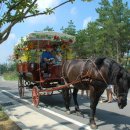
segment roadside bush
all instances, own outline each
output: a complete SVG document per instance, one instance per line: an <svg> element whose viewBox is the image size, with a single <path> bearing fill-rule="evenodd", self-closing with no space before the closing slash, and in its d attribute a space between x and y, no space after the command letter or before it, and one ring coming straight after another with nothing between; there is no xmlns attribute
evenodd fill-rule
<svg viewBox="0 0 130 130"><path fill-rule="evenodd" d="M5 80L18 80L18 75L16 71L9 71L5 73L4 72L3 76Z"/></svg>

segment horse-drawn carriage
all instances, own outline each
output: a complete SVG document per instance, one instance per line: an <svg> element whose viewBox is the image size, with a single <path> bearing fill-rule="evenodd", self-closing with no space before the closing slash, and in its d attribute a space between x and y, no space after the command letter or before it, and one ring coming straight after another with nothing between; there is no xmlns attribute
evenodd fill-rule
<svg viewBox="0 0 130 130"><path fill-rule="evenodd" d="M53 94L53 92L57 90L59 91L63 88L66 87L63 79L61 76L62 70L61 68L63 60L66 60L67 58L67 52L71 45L72 44L75 42L75 37L66 34L54 32L35 32L30 34L24 38L21 39L20 43L17 44L15 48L15 56L17 60L17 70L19 74L18 79L18 84L19 96L22 97L24 96L24 91L25 87L28 88L32 89L32 100L35 106L38 106L39 102L39 99L40 95L49 95ZM44 53L46 46L49 46L47 45L51 45L53 49L53 55L55 56L57 52L60 52L62 56L62 61L58 62L56 61L50 64L49 65L49 70L50 74L48 75L41 66L41 54Z"/></svg>
<svg viewBox="0 0 130 130"><path fill-rule="evenodd" d="M100 97L109 84L113 84L115 87L115 92L117 96L117 100L119 108L124 108L127 104L127 97L130 84L130 75L127 70L123 68L120 64L110 58L102 57L91 59L66 60L72 58L71 53L66 51L71 50L70 45L75 42L75 37L69 35L52 32L35 32L37 33L32 33L28 35L25 39L22 39L20 44L15 47L15 54L18 62L17 69L19 73L18 88L20 97L24 97L24 88L27 87L32 89L32 100L35 106L38 106L39 100L40 95L50 92L53 94L53 92L58 90L62 90L65 103L66 111L70 111L69 104L70 106L70 93L71 85L73 85L73 97L76 111L79 112L79 106L77 100L77 93L79 89L85 90L89 88L90 92L90 122L91 128L96 129L97 127L95 120L96 112L96 108ZM45 46L50 44L53 46L54 50L61 49L63 53L63 59L61 64L53 64L49 65L49 70L51 74L50 76L46 76L43 71L40 64L40 60L41 50L44 51ZM71 57L71 58L68 58L68 54Z"/></svg>

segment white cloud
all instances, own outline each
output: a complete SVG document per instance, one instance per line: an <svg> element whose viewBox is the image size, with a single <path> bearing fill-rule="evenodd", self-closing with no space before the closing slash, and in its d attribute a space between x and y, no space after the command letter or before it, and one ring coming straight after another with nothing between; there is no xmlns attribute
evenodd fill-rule
<svg viewBox="0 0 130 130"><path fill-rule="evenodd" d="M37 5L38 3L38 9L42 11L49 7L53 7L59 4L60 2L60 0L38 0Z"/></svg>
<svg viewBox="0 0 130 130"><path fill-rule="evenodd" d="M77 11L76 7L72 7L74 8L71 8L70 13L72 15L76 15Z"/></svg>
<svg viewBox="0 0 130 130"><path fill-rule="evenodd" d="M0 63L4 63L8 61L7 60L10 54L11 55L13 53L13 49L15 44L16 44L17 40L17 38L15 34L13 33L11 33L6 41L1 44L0 45L0 51L2 55L0 55Z"/></svg>
<svg viewBox="0 0 130 130"><path fill-rule="evenodd" d="M56 21L56 17L53 13L52 15L43 15L29 18L28 20L27 18L27 22L32 25L41 24L54 24Z"/></svg>
<svg viewBox="0 0 130 130"><path fill-rule="evenodd" d="M83 28L86 28L88 24L88 23L92 21L92 17L88 17L84 19L83 22Z"/></svg>
<svg viewBox="0 0 130 130"><path fill-rule="evenodd" d="M29 18L26 20L29 24L33 25L40 24L54 24L56 22L56 18L55 14L51 14L53 15L42 15L34 17ZM59 5L61 0L38 0L37 5L38 3L38 9L41 11L43 11L47 8L54 7L58 5L58 3Z"/></svg>

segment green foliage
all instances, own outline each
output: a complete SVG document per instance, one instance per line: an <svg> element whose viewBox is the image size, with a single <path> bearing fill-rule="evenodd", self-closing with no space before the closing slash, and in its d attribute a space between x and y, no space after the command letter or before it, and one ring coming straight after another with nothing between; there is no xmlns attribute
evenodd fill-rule
<svg viewBox="0 0 130 130"><path fill-rule="evenodd" d="M8 116L2 111L0 111L0 121L7 120L8 118Z"/></svg>
<svg viewBox="0 0 130 130"><path fill-rule="evenodd" d="M4 79L7 80L18 80L18 75L16 71L7 71L9 72L5 72L3 75Z"/></svg>
<svg viewBox="0 0 130 130"><path fill-rule="evenodd" d="M67 0L52 8L47 8L45 9L47 10L43 11L38 10L37 1L39 0L10 0L12 1L8 0L1 0L0 3L1 6L0 11L1 12L0 25L1 30L0 31L0 44L4 42L8 37L10 33L13 26L18 23L21 22L30 17L32 17L40 15L49 15L55 12L54 11L54 10L65 4L70 3L72 3L76 0ZM91 0L87 0L89 1Z"/></svg>
<svg viewBox="0 0 130 130"><path fill-rule="evenodd" d="M55 12L50 8L46 8L45 14L48 15L52 14L53 13Z"/></svg>
<svg viewBox="0 0 130 130"><path fill-rule="evenodd" d="M7 120L8 118L8 117L4 112L2 106L0 104L0 121Z"/></svg>
<svg viewBox="0 0 130 130"><path fill-rule="evenodd" d="M99 8L96 9L97 13L99 14L99 18L94 22L89 22L86 29L78 31L76 35L76 43L74 46L75 49L77 53L78 57L87 58L85 57L96 56L105 56L110 57L116 59L121 62L125 51L126 53L130 48L129 44L130 38L129 31L130 33L130 19L129 21L130 15L130 11L128 7L128 3L123 3L123 1L121 0L113 0L112 4L111 2L110 4L109 0L101 0Z"/></svg>
<svg viewBox="0 0 130 130"><path fill-rule="evenodd" d="M130 10L128 8L128 4L123 2L122 0L113 0L112 4L111 2L110 4L109 0L101 0L100 5L100 7L96 10L99 15L99 17L97 20L98 25L101 29L101 32L100 39L104 46L103 49L103 51L105 46L107 49L111 49L108 52L112 51L112 55L115 55L116 53L116 58L118 62L120 59L127 50L127 47L129 43L130 39L129 33L130 31L130 20L129 22L130 14L129 15Z"/></svg>
<svg viewBox="0 0 130 130"><path fill-rule="evenodd" d="M45 31L54 31L54 29L48 26L47 26L42 30Z"/></svg>
<svg viewBox="0 0 130 130"><path fill-rule="evenodd" d="M16 63L13 62L13 63L4 64L0 65L0 73L4 78L6 80L17 80L18 79L16 69Z"/></svg>
<svg viewBox="0 0 130 130"><path fill-rule="evenodd" d="M68 23L68 26L66 28L62 27L61 30L62 32L67 34L72 35L74 36L76 33L76 27L71 19Z"/></svg>
<svg viewBox="0 0 130 130"><path fill-rule="evenodd" d="M2 106L0 104L0 111L2 111Z"/></svg>
<svg viewBox="0 0 130 130"><path fill-rule="evenodd" d="M0 67L0 74L2 74L7 71L7 64L1 64Z"/></svg>

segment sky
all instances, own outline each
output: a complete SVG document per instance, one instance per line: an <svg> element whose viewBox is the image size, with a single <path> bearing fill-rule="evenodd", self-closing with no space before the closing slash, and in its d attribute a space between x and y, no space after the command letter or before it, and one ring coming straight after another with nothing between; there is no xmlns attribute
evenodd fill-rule
<svg viewBox="0 0 130 130"><path fill-rule="evenodd" d="M55 31L60 32L62 31L60 30L62 26L65 28L68 26L68 22L71 20L73 21L75 26L76 26L76 30L79 30L87 27L88 22L93 21L98 18L98 14L96 12L96 8L100 7L99 6L99 2L102 0L94 0L91 2L83 2L80 0L76 0L73 4L69 3L66 4L56 9L54 14L48 15L43 15L27 19L23 22L16 24L12 29L8 39L0 45L0 53L1 51L0 58L0 64L7 63L8 61L9 55L12 55L13 53L13 49L16 43L23 37L32 32L37 31L42 31L47 26L52 27ZM67 1L65 0L38 0L38 7L41 11L49 7L54 7L62 2ZM130 0L127 0L128 1Z"/></svg>

